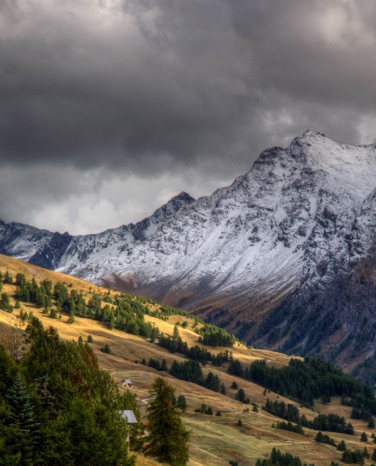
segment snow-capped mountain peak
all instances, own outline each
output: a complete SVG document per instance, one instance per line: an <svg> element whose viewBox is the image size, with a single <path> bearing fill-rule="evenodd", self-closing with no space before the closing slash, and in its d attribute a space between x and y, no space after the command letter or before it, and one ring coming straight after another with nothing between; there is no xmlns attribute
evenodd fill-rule
<svg viewBox="0 0 376 466"><path fill-rule="evenodd" d="M289 320L292 311L301 318L303 308L308 316L315 312L318 323L329 313L337 312L341 300L336 290L336 299L329 298L331 287L341 287L363 263L366 257L371 264L375 246L376 146L355 146L336 142L315 131L307 131L285 148L276 147L264 151L249 172L236 178L230 186L216 190L212 195L195 200L187 193L181 193L141 222L106 231L100 234L74 237L37 231L28 227L0 224L3 238L3 252L98 283L153 297L169 304L190 308L237 332L241 337L255 339L262 345L284 344L286 350L300 348L317 348L308 341L311 335L300 328L301 338L293 335L294 322ZM355 328L354 313L350 310L324 325L329 337L341 341ZM331 309L325 311L325 302L331 302ZM306 322L310 330L315 326Z"/></svg>

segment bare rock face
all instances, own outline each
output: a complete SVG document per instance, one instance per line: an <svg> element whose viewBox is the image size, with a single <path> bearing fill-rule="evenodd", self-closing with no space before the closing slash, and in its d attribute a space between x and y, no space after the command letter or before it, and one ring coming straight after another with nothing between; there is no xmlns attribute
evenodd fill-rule
<svg viewBox="0 0 376 466"><path fill-rule="evenodd" d="M183 307L235 332L243 339L256 345L300 354L317 353L350 369L360 364L364 358L373 356L376 345L376 152L375 146L350 146L333 141L319 133L308 131L285 148L274 148L264 151L248 173L237 178L231 186L217 190L210 196L195 200L185 193L180 194L143 221L103 232L97 235L77 236L54 234L18 224L0 224L1 252L53 269L125 291L149 296L166 303Z"/></svg>

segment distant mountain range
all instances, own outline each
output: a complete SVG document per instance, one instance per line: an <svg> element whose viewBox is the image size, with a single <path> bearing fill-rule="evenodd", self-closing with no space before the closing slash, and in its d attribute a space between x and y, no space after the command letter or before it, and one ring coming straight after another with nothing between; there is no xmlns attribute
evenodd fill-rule
<svg viewBox="0 0 376 466"><path fill-rule="evenodd" d="M308 131L285 148L277 147L264 151L249 172L237 178L231 186L217 190L210 196L195 200L186 193L181 193L141 222L91 235L79 236L51 232L16 223L0 223L0 252L31 263L125 291L150 296L161 302L185 308L231 330L248 343L292 353L317 353L348 369L362 371L363 359L369 358L365 364L373 367L376 344L376 149L374 145L356 146L338 143L319 133Z"/></svg>

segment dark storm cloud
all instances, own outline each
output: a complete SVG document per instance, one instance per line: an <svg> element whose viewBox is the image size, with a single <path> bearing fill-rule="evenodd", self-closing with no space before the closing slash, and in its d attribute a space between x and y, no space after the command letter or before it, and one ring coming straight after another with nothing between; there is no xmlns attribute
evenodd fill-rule
<svg viewBox="0 0 376 466"><path fill-rule="evenodd" d="M321 118L325 119L325 109L332 105L344 107L354 104L358 110L370 108L376 88L375 61L366 58L367 44L353 42L353 36L359 32L372 35L373 25L369 18L375 11L362 15L361 6L345 2L246 2L162 0L154 1L123 2L122 9L113 7L116 3L97 3L98 18L90 12L90 3L81 1L77 7L56 8L53 3L34 2L34 7L22 8L20 3L6 3L8 35L1 44L2 154L3 159L24 161L39 159L60 162L70 160L77 165L94 166L102 163L129 164L134 168L159 155L182 161L203 155L227 156L237 137L247 138L247 129L253 137L252 126L260 131L262 111L278 111L279 94L286 95L292 100L286 103L292 111L297 101L321 102L323 106ZM341 20L346 27L331 39L331 28L341 28ZM351 31L351 24L357 21L364 31ZM15 22L20 32L11 33ZM359 45L365 48L359 56Z"/></svg>
<svg viewBox="0 0 376 466"><path fill-rule="evenodd" d="M198 4L193 5L190 21L180 17L187 9L182 1L177 10L171 5L179 24L166 31L171 18L161 9L156 9L156 18L149 19L150 9L117 9L105 5L103 14L110 14L109 25L103 26L90 12L91 4L79 1L86 10L73 13L50 6L14 10L7 24L9 35L1 44L1 109L1 149L4 160L28 161L37 159L45 161L68 162L83 166L94 166L105 162L109 164L129 164L134 168L144 165L137 161L159 156L184 161L199 154L216 152L223 145L222 136L224 130L232 140L236 131L235 123L248 108L250 99L246 90L237 88L238 60L234 35L225 16L217 27L211 19L212 28L206 33L193 23L201 16ZM11 28L14 21L19 24L20 31L12 34ZM220 25L229 31L229 38L224 37ZM184 40L192 34L191 46ZM97 20L97 28L90 24L90 20Z"/></svg>
<svg viewBox="0 0 376 466"><path fill-rule="evenodd" d="M325 1L300 2L296 0L288 0L283 2L246 2L241 9L232 9L235 29L245 42L253 44L252 55L257 75L258 85L263 79L265 88L271 87L288 93L298 99L326 102L333 104L354 105L365 110L373 109L374 104L369 96L376 91L375 77L376 65L375 61L370 59L375 42L375 33L374 22L376 18L376 5L370 6L370 3L345 1ZM250 28L249 18L254 18Z"/></svg>
<svg viewBox="0 0 376 466"><path fill-rule="evenodd" d="M92 195L90 202L104 189L95 170L104 170L109 181L121 173L125 181L133 176L154 178L168 173L181 181L183 190L194 184L214 186L247 170L262 149L274 145L284 145L308 128L325 132L330 137L350 143L374 141L372 130L375 121L376 63L374 59L376 3L342 0L287 0L280 2L269 0L96 0L68 0L61 2L50 0L3 0L0 4L0 166L14 170L43 166L53 186L55 180L71 180L63 183L66 189L57 189L51 199L57 202L72 196ZM43 203L49 191L48 183L36 190L35 185L40 181L34 169L28 175L29 199ZM108 196L109 204L118 206L119 191ZM0 216L11 217L11 213L0 209ZM86 183L79 182L83 173L87 173ZM193 195L202 194L206 190L197 188Z"/></svg>

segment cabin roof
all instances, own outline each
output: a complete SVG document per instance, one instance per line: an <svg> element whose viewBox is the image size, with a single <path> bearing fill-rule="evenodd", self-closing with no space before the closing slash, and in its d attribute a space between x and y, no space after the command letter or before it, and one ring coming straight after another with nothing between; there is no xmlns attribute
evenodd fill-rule
<svg viewBox="0 0 376 466"><path fill-rule="evenodd" d="M120 412L123 418L126 419L129 424L134 424L138 423L138 422L133 411L131 410L122 410Z"/></svg>

